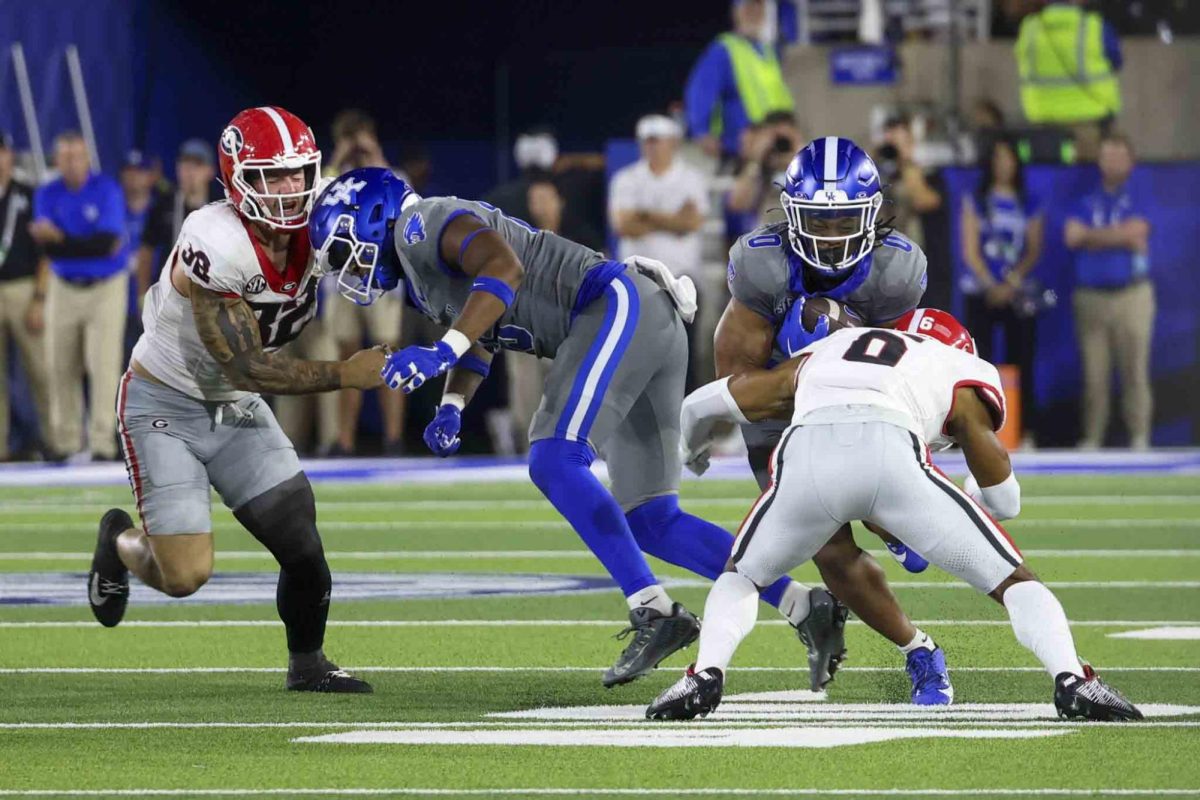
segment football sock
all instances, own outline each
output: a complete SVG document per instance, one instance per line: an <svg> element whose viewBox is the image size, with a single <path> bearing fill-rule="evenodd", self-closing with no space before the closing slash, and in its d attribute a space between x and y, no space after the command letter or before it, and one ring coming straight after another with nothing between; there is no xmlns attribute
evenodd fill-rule
<svg viewBox="0 0 1200 800"><path fill-rule="evenodd" d="M530 447L529 470L533 482L556 509L570 524L587 546L596 556L627 597L657 582L638 545L623 513L616 501L589 469L594 457L591 448L586 443L552 438L538 440Z"/></svg>
<svg viewBox="0 0 1200 800"><path fill-rule="evenodd" d="M638 545L643 552L707 578L715 580L723 573L732 551L735 537L723 528L680 509L677 495L671 494L653 498L627 513L629 526ZM762 592L761 596L764 601L778 608L791 579L785 575Z"/></svg>
<svg viewBox="0 0 1200 800"><path fill-rule="evenodd" d="M920 629L914 627L915 634L911 641L907 644L898 648L900 652L906 655L919 648L923 648L931 651L937 648L937 646L932 639Z"/></svg>
<svg viewBox="0 0 1200 800"><path fill-rule="evenodd" d="M809 596L810 588L791 580L783 590L780 601L777 606L780 613L794 626L800 625L809 614L811 609L811 605Z"/></svg>
<svg viewBox="0 0 1200 800"><path fill-rule="evenodd" d="M1083 672L1064 610L1054 594L1039 581L1022 581L1009 587L1003 594L1003 603L1009 614L1011 623L1017 640L1038 658L1053 678L1064 672L1082 676Z"/></svg>
<svg viewBox="0 0 1200 800"><path fill-rule="evenodd" d="M735 572L727 572L718 578L710 591L705 606L695 670L700 671L713 667L726 671L736 649L740 643L753 628L757 619L758 601L758 589L751 580Z"/></svg>
<svg viewBox="0 0 1200 800"><path fill-rule="evenodd" d="M627 601L630 609L635 610L642 607L651 607L662 614L670 616L673 612L673 602L664 589L658 583L644 588L627 597Z"/></svg>

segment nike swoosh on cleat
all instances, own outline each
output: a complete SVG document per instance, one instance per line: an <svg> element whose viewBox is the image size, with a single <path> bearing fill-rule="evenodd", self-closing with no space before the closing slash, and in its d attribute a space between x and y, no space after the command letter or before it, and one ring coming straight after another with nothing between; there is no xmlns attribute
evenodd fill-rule
<svg viewBox="0 0 1200 800"><path fill-rule="evenodd" d="M90 601L93 606L102 606L107 602L108 596L102 595L99 590L99 586L100 576L98 572L93 574L89 587L89 597Z"/></svg>

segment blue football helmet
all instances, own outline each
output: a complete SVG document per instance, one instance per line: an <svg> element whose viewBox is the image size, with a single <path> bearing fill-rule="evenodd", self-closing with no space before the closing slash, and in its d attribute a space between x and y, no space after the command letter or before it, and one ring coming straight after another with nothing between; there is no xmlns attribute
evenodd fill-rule
<svg viewBox="0 0 1200 800"><path fill-rule="evenodd" d="M360 305L370 305L387 290L395 286L397 277L386 280L377 271L388 257L388 248L392 247L392 227L406 206L420 199L408 184L386 168L366 167L346 172L327 186L314 202L308 225L310 241L316 255L316 275L336 274L339 294Z"/></svg>
<svg viewBox="0 0 1200 800"><path fill-rule="evenodd" d="M876 222L883 199L879 173L873 161L867 153L848 138L829 136L815 139L799 151L788 166L781 202L787 218L789 242L793 250L805 263L822 272L837 273L852 267L868 255L875 246Z"/></svg>

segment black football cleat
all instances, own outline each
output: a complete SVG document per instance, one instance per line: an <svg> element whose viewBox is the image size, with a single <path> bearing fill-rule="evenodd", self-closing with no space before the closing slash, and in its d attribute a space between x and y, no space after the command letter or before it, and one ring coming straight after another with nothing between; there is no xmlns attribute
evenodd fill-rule
<svg viewBox="0 0 1200 800"><path fill-rule="evenodd" d="M649 673L665 659L679 650L693 643L699 637L700 625L699 620L679 603L674 603L671 615L665 615L649 607L636 608L630 612L630 627L618 634L618 638L624 638L633 633L633 640L624 650L615 664L604 673L602 681L606 688L628 683Z"/></svg>
<svg viewBox="0 0 1200 800"><path fill-rule="evenodd" d="M100 520L97 541L88 578L88 593L89 605L95 618L106 627L116 627L123 618L127 605L129 593L128 570L119 557L116 542L117 536L124 531L135 527L131 517L122 509L110 509Z"/></svg>
<svg viewBox="0 0 1200 800"><path fill-rule="evenodd" d="M369 683L338 667L326 659L322 659L322 663L315 669L302 672L289 669L286 685L287 690L294 691L329 693L373 693L373 688Z"/></svg>
<svg viewBox="0 0 1200 800"><path fill-rule="evenodd" d="M833 678L839 666L846 657L844 630L849 611L838 599L824 588L817 587L810 590L810 613L796 628L799 639L806 646L810 673L810 689L815 692L822 690Z"/></svg>
<svg viewBox="0 0 1200 800"><path fill-rule="evenodd" d="M1090 665L1083 664L1084 678L1068 672L1060 673L1055 679L1054 703L1060 718L1115 722L1143 720L1143 714L1118 691L1104 683Z"/></svg>
<svg viewBox="0 0 1200 800"><path fill-rule="evenodd" d="M722 698L723 688L723 673L719 668L713 667L694 673L694 667L689 667L684 676L655 699L646 710L646 719L651 720L691 720L697 717L703 718L717 708Z"/></svg>

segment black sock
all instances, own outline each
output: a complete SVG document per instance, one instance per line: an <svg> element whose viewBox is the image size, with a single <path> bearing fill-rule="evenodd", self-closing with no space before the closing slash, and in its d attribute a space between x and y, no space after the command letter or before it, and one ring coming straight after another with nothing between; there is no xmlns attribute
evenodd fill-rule
<svg viewBox="0 0 1200 800"><path fill-rule="evenodd" d="M282 567L277 587L277 611L286 628L288 651L294 654L309 654L322 648L329 609L331 582L331 575L324 555L321 551L318 558Z"/></svg>

